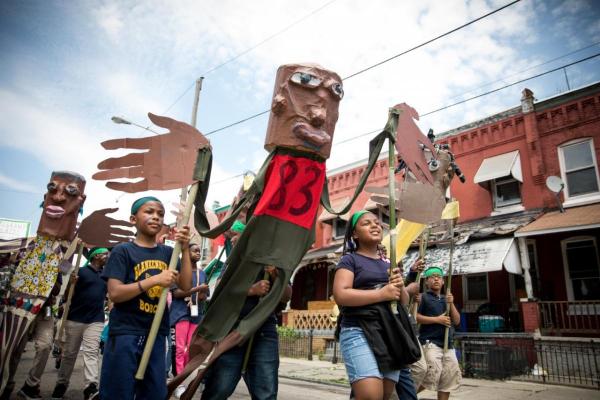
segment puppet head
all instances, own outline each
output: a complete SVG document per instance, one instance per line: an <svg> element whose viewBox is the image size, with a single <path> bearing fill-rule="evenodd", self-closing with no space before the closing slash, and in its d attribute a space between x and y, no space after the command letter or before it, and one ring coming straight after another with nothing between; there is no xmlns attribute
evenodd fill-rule
<svg viewBox="0 0 600 400"><path fill-rule="evenodd" d="M79 212L82 207L86 197L84 191L86 182L84 177L77 173L68 171L53 171L47 187L47 192L44 196L43 209L37 232L38 235L48 236L60 239L64 239L71 240L74 236L77 219Z"/></svg>
<svg viewBox="0 0 600 400"><path fill-rule="evenodd" d="M265 143L265 149L270 151L277 147L287 147L317 154L327 160L330 154L334 131L338 116L338 109L339 103L343 96L343 88L341 79L338 75L315 64L287 64L279 67L277 72L273 98Z"/></svg>

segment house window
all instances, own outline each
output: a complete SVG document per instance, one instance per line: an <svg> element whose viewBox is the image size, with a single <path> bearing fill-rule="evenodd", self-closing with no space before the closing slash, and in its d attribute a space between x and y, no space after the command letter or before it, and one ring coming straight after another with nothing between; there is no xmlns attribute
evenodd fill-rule
<svg viewBox="0 0 600 400"><path fill-rule="evenodd" d="M521 204L520 182L511 177L503 178L492 180L492 187L494 202L494 209L496 209L510 205Z"/></svg>
<svg viewBox="0 0 600 400"><path fill-rule="evenodd" d="M333 237L334 239L338 239L343 238L346 232L347 223L348 222L340 218L336 218L333 222Z"/></svg>
<svg viewBox="0 0 600 400"><path fill-rule="evenodd" d="M470 274L464 276L465 284L465 297L467 302L471 302L484 303L488 301L488 285L487 272L482 274Z"/></svg>
<svg viewBox="0 0 600 400"><path fill-rule="evenodd" d="M599 191L598 175L594 149L592 139L584 139L569 143L559 147L559 159L561 167L562 178L566 185L565 190L565 197L569 198L572 197L596 193Z"/></svg>
<svg viewBox="0 0 600 400"><path fill-rule="evenodd" d="M596 300L600 299L600 269L596 239L592 237L579 237L562 241L563 258L565 270L567 289L569 300Z"/></svg>

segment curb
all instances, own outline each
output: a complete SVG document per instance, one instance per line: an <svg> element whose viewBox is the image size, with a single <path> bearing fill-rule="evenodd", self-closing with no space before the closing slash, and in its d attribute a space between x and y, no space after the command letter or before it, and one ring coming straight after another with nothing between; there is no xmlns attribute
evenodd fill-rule
<svg viewBox="0 0 600 400"><path fill-rule="evenodd" d="M292 376L288 375L284 375L280 374L279 377L281 378L285 378L287 379L300 381L325 385L336 387L345 388L350 388L349 384L345 384L328 381L321 381L321 380L305 378Z"/></svg>

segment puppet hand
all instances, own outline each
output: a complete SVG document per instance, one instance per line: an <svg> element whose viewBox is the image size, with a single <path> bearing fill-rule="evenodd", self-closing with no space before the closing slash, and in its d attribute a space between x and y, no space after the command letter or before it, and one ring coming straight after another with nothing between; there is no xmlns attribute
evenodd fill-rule
<svg viewBox="0 0 600 400"><path fill-rule="evenodd" d="M102 247L112 247L121 242L126 242L132 240L134 236L132 231L122 228L129 228L134 225L124 220L118 220L107 216L107 214L116 212L119 208L107 208L95 211L82 221L78 233L79 238L89 246Z"/></svg>
<svg viewBox="0 0 600 400"><path fill-rule="evenodd" d="M192 177L199 149L209 147L209 142L198 130L187 124L170 118L148 113L150 120L158 126L169 129L169 132L151 137L115 139L102 142L102 146L107 150L122 149L128 149L145 150L145 152L128 154L122 157L106 159L98 164L100 171L93 175L93 179L106 180L125 178L131 179L142 178L136 181L122 182L108 181L105 186L112 189L132 193L150 190L165 190L181 188L193 183Z"/></svg>
<svg viewBox="0 0 600 400"><path fill-rule="evenodd" d="M270 289L270 282L267 280L261 280L257 282L250 288L248 292L248 296L256 296L260 297L266 295Z"/></svg>

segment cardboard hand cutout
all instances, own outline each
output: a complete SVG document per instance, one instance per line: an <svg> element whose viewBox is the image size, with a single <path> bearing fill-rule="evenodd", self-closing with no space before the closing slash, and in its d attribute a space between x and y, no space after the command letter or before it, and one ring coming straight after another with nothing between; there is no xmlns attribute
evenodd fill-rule
<svg viewBox="0 0 600 400"><path fill-rule="evenodd" d="M130 228L134 225L127 221L114 219L106 215L118 211L118 208L108 208L95 211L82 221L78 233L78 237L89 247L105 247L110 248L121 242L126 242L134 239L134 233L130 230L121 228L121 227Z"/></svg>
<svg viewBox="0 0 600 400"><path fill-rule="evenodd" d="M115 139L102 142L102 146L108 150L121 149L129 149L148 150L142 153L132 153L122 157L106 159L98 164L99 169L104 170L94 174L92 179L101 180L107 180L123 178L133 179L138 178L144 178L138 181L122 182L109 181L105 184L109 188L130 193L152 190L165 190L181 188L192 183L198 150L210 146L208 141L198 130L187 124L173 119L148 113L149 118L155 125L168 129L169 133L143 138L135 138Z"/></svg>
<svg viewBox="0 0 600 400"><path fill-rule="evenodd" d="M424 135L414 121L419 119L419 116L415 109L405 103L401 103L392 108L400 111L396 133L397 135L395 144L399 157L403 160L407 167L414 175L419 182L433 184L433 178L430 172L425 154L424 148L428 149L432 155L436 153L433 145L429 139Z"/></svg>
<svg viewBox="0 0 600 400"><path fill-rule="evenodd" d="M77 219L86 197L84 191L86 182L84 177L76 173L67 171L53 171L47 187L47 192L44 196L44 201L42 206L43 210L38 227L37 234L41 236L45 236L57 239L71 240L74 236Z"/></svg>

